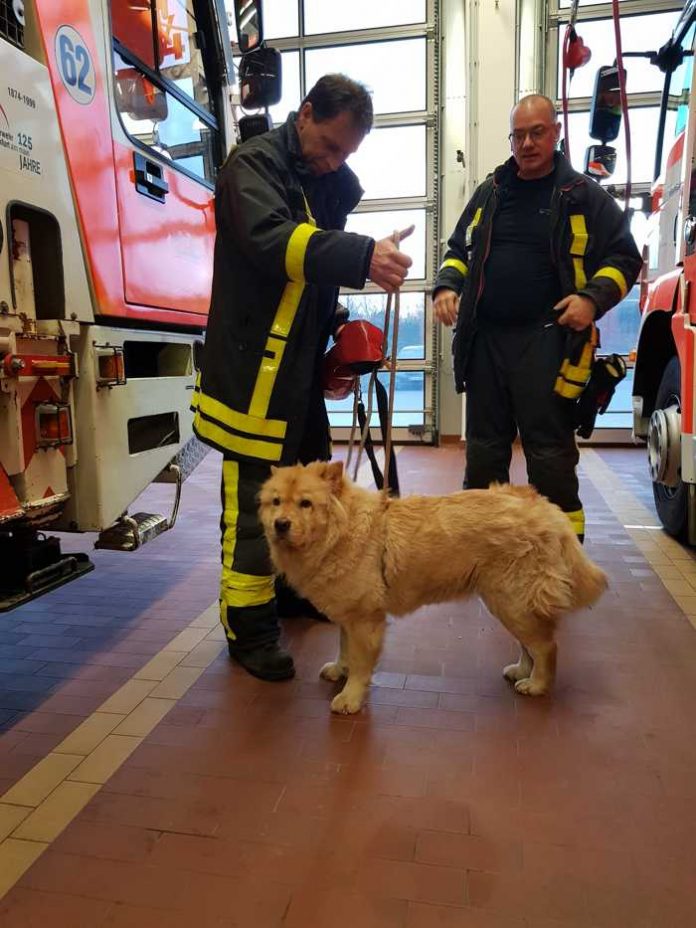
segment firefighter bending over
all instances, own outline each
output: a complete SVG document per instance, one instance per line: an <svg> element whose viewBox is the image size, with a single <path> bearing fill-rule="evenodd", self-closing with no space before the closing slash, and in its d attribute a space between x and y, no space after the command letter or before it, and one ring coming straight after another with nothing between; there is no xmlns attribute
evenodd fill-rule
<svg viewBox="0 0 696 928"><path fill-rule="evenodd" d="M199 438L222 452L222 567L219 609L231 657L253 675L266 680L282 680L294 676L293 658L279 645L279 615L310 609L286 589L278 600L263 532L258 521L256 495L272 467L330 457L329 425L321 384L322 360L329 338L341 320L336 312L339 286L361 289L368 278L389 292L401 285L411 262L388 238L380 241L343 231L347 217L363 195L357 178L344 162L358 148L373 124L372 101L365 87L341 75L326 75L312 88L296 113L281 127L250 139L234 150L220 172L215 193L217 231L211 305L201 376L194 395L194 429Z"/></svg>
<svg viewBox="0 0 696 928"><path fill-rule="evenodd" d="M455 326L453 346L455 381L458 392L466 392L466 467L464 488L485 488L492 482L508 482L512 443L519 431L530 483L568 514L581 541L584 536L584 514L578 493L576 467L579 457L574 434L574 405L554 392L570 334L584 331L626 295L638 275L642 263L625 216L612 198L594 182L573 170L564 156L555 150L561 127L551 100L538 94L524 97L511 111L511 157L474 192L454 231L434 286L434 314L439 321Z"/></svg>

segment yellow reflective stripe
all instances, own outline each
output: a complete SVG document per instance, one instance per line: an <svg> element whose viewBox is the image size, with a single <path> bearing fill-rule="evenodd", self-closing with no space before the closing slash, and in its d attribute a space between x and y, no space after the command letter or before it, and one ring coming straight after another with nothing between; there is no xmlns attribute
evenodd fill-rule
<svg viewBox="0 0 696 928"><path fill-rule="evenodd" d="M584 388L569 384L564 381L560 378L558 378L554 387L555 393L565 399L573 400L578 398L581 394Z"/></svg>
<svg viewBox="0 0 696 928"><path fill-rule="evenodd" d="M235 608L242 608L267 604L275 597L274 576L256 576L243 574L223 568L221 579L220 598L223 605ZM235 638L226 621L222 622L229 631L228 637Z"/></svg>
<svg viewBox="0 0 696 928"><path fill-rule="evenodd" d="M585 365L574 365L568 364L563 366L562 373L564 379L571 382L581 384L586 384L590 377L591 369Z"/></svg>
<svg viewBox="0 0 696 928"><path fill-rule="evenodd" d="M308 241L318 230L316 226L309 223L301 223L295 228L288 241L285 258L285 267L288 278L292 281L304 283L304 263Z"/></svg>
<svg viewBox="0 0 696 928"><path fill-rule="evenodd" d="M583 509L565 513L571 522L574 532L579 535L584 535L585 525L585 514Z"/></svg>
<svg viewBox="0 0 696 928"><path fill-rule="evenodd" d="M269 336L259 370L250 404L249 411L252 416L265 416L268 410L273 389L286 344L284 340Z"/></svg>
<svg viewBox="0 0 696 928"><path fill-rule="evenodd" d="M471 243L473 232L476 227L479 223L481 218L482 212L482 207L478 207L475 213L474 217L472 221L467 228L465 236L466 247L470 247Z"/></svg>
<svg viewBox="0 0 696 928"><path fill-rule="evenodd" d="M580 257L574 257L573 260L575 283L576 290L579 290L585 287L587 280L585 272L583 259Z"/></svg>
<svg viewBox="0 0 696 928"><path fill-rule="evenodd" d="M282 445L260 440L251 439L229 433L219 426L201 417L199 409L194 418L194 427L199 436L210 441L223 449L250 457L275 462L280 460L282 452Z"/></svg>
<svg viewBox="0 0 696 928"><path fill-rule="evenodd" d="M576 290L583 289L587 282L587 278L585 273L583 257L586 251L588 240L588 236L585 218L583 214L571 214L569 218L572 235L570 247L570 255L573 256L573 264Z"/></svg>
<svg viewBox="0 0 696 928"><path fill-rule="evenodd" d="M598 328L592 323L590 337L584 342L578 364L572 364L568 358L564 358L553 390L564 398L575 399L580 396L590 379L594 356L594 351L598 343Z"/></svg>
<svg viewBox="0 0 696 928"><path fill-rule="evenodd" d="M588 240L588 236L585 218L583 214L573 214L569 216L571 228L572 238L570 248L570 255L583 256L586 251Z"/></svg>
<svg viewBox="0 0 696 928"><path fill-rule="evenodd" d="M287 423L282 420L268 419L239 412L206 394L201 392L196 403L198 409L208 417L222 424L234 429L251 435L283 439L286 436Z"/></svg>
<svg viewBox="0 0 696 928"><path fill-rule="evenodd" d="M223 461L223 486L224 490L223 513L223 518L225 526L222 543L222 560L223 566L231 567L234 557L237 533L236 529L239 510L238 494L239 476L239 465L237 461Z"/></svg>
<svg viewBox="0 0 696 928"><path fill-rule="evenodd" d="M597 271L592 279L595 279L601 277L609 278L618 286L622 300L628 291L628 287L626 279L622 272L616 268L609 266L604 266Z"/></svg>
<svg viewBox="0 0 696 928"><path fill-rule="evenodd" d="M221 623L225 630L227 638L233 641L237 639L229 624L227 618L227 605L221 597L219 600L219 615Z"/></svg>
<svg viewBox="0 0 696 928"><path fill-rule="evenodd" d="M285 342L280 339L287 339L304 291L304 283L289 281L285 287L271 327L271 332L266 343L265 354L270 352L271 356L262 358L249 408L249 415L264 418L266 415L285 346Z"/></svg>
<svg viewBox="0 0 696 928"><path fill-rule="evenodd" d="M304 290L304 283L288 282L285 287L273 322L271 328L271 334L282 337L287 338Z"/></svg>
<svg viewBox="0 0 696 928"><path fill-rule="evenodd" d="M465 278L469 273L467 265L461 260L454 258L449 258L444 260L440 268L440 272L447 267L451 267L458 271Z"/></svg>

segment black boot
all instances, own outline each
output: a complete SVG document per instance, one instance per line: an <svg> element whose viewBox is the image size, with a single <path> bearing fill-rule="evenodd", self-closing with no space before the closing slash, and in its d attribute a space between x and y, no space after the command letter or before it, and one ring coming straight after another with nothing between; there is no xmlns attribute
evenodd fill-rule
<svg viewBox="0 0 696 928"><path fill-rule="evenodd" d="M280 646L277 642L265 644L250 650L243 650L236 646L235 642L228 641L228 646L230 657L252 675L265 681L274 682L290 679L295 676L295 669L292 656Z"/></svg>
<svg viewBox="0 0 696 928"><path fill-rule="evenodd" d="M308 599L302 598L280 578L276 578L275 584L276 604L278 616L283 619L294 618L309 618L319 621L329 622L328 617L317 609Z"/></svg>
<svg viewBox="0 0 696 928"><path fill-rule="evenodd" d="M267 681L277 681L291 679L295 674L293 659L279 644L280 629L275 601L263 605L241 608L227 607L226 619L229 630L228 637L228 648L230 656L233 660L254 676Z"/></svg>

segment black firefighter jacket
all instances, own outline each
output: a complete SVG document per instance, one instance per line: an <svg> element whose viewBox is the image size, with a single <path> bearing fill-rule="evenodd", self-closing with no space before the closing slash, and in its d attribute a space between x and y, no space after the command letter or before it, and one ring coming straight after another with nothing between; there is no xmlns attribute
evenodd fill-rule
<svg viewBox="0 0 696 928"><path fill-rule="evenodd" d="M613 199L597 183L574 171L564 155L555 153L556 172L551 204L551 253L558 271L563 295L578 293L591 299L596 305L598 319L625 296L637 278L641 265L641 258L629 229L627 218ZM490 246L493 224L501 190L517 167L513 158L500 166L478 187L463 213L450 240L433 289L447 287L457 292L461 298L453 343L455 385L459 393L465 390L467 361L476 328L476 308L484 286L484 268Z"/></svg>
<svg viewBox="0 0 696 928"><path fill-rule="evenodd" d="M215 201L217 227L211 303L201 374L193 396L194 431L201 440L231 457L276 463L294 463L304 429L313 381L320 371L317 361L324 352L332 327L339 286L361 289L365 284L374 243L370 237L340 231L363 193L355 176L345 164L335 173L313 178L303 163L292 113L284 126L246 141L234 150L219 173Z"/></svg>

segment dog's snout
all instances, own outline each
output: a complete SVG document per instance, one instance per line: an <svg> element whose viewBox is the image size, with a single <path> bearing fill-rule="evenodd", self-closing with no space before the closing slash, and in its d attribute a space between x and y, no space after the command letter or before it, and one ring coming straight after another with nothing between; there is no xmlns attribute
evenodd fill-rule
<svg viewBox="0 0 696 928"><path fill-rule="evenodd" d="M284 518L277 518L274 523L274 527L277 534L282 535L286 534L290 528L291 524L291 520Z"/></svg>

